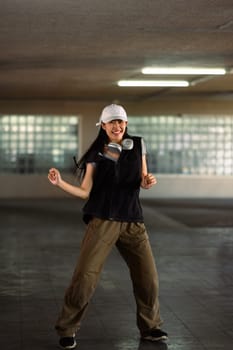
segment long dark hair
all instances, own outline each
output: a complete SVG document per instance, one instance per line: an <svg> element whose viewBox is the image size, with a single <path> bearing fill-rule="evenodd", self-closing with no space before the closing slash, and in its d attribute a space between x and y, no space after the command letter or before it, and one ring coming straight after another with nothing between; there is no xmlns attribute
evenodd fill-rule
<svg viewBox="0 0 233 350"><path fill-rule="evenodd" d="M109 140L107 135L105 131L101 126L98 134L96 138L87 150L77 162L76 161L75 156L74 158L76 166L76 175L79 182L80 183L81 183L85 175L86 171L86 165L88 161L93 160L95 159L99 152L103 153L104 145L109 144ZM130 137L127 132L127 127L123 136L123 139L129 137Z"/></svg>

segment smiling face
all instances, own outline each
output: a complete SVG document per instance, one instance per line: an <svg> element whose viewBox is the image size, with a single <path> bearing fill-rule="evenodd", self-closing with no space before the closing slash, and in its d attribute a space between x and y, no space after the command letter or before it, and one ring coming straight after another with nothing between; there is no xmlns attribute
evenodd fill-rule
<svg viewBox="0 0 233 350"><path fill-rule="evenodd" d="M125 132L126 131L127 123L126 121L123 121L119 119L115 119L107 123L102 123L102 128L105 130L110 142L121 143L122 140Z"/></svg>

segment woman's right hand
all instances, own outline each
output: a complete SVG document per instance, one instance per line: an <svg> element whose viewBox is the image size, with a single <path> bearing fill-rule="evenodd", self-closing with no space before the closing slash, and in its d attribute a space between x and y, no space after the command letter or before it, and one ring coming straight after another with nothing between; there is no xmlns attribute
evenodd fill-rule
<svg viewBox="0 0 233 350"><path fill-rule="evenodd" d="M60 186L59 185L61 181L61 176L59 171L55 168L51 168L49 171L48 176L49 181L54 185L56 186Z"/></svg>

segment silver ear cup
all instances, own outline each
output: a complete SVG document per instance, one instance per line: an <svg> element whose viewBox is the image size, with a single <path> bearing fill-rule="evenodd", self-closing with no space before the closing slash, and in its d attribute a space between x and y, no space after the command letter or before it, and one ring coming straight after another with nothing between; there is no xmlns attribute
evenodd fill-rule
<svg viewBox="0 0 233 350"><path fill-rule="evenodd" d="M133 149L133 140L131 139L127 139L127 138L123 140L121 144L123 149L125 150L129 150Z"/></svg>
<svg viewBox="0 0 233 350"><path fill-rule="evenodd" d="M120 154L122 150L122 149L121 145L120 145L116 143L112 142L108 144L107 147L108 151L111 151L109 152Z"/></svg>

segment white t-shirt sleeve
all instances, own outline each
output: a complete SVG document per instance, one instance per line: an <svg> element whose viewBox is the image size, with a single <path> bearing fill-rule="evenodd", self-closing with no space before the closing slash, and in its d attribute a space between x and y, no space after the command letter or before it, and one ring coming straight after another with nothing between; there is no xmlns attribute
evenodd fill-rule
<svg viewBox="0 0 233 350"><path fill-rule="evenodd" d="M143 138L141 138L141 143L142 151L142 155L146 155L147 152L145 143Z"/></svg>

